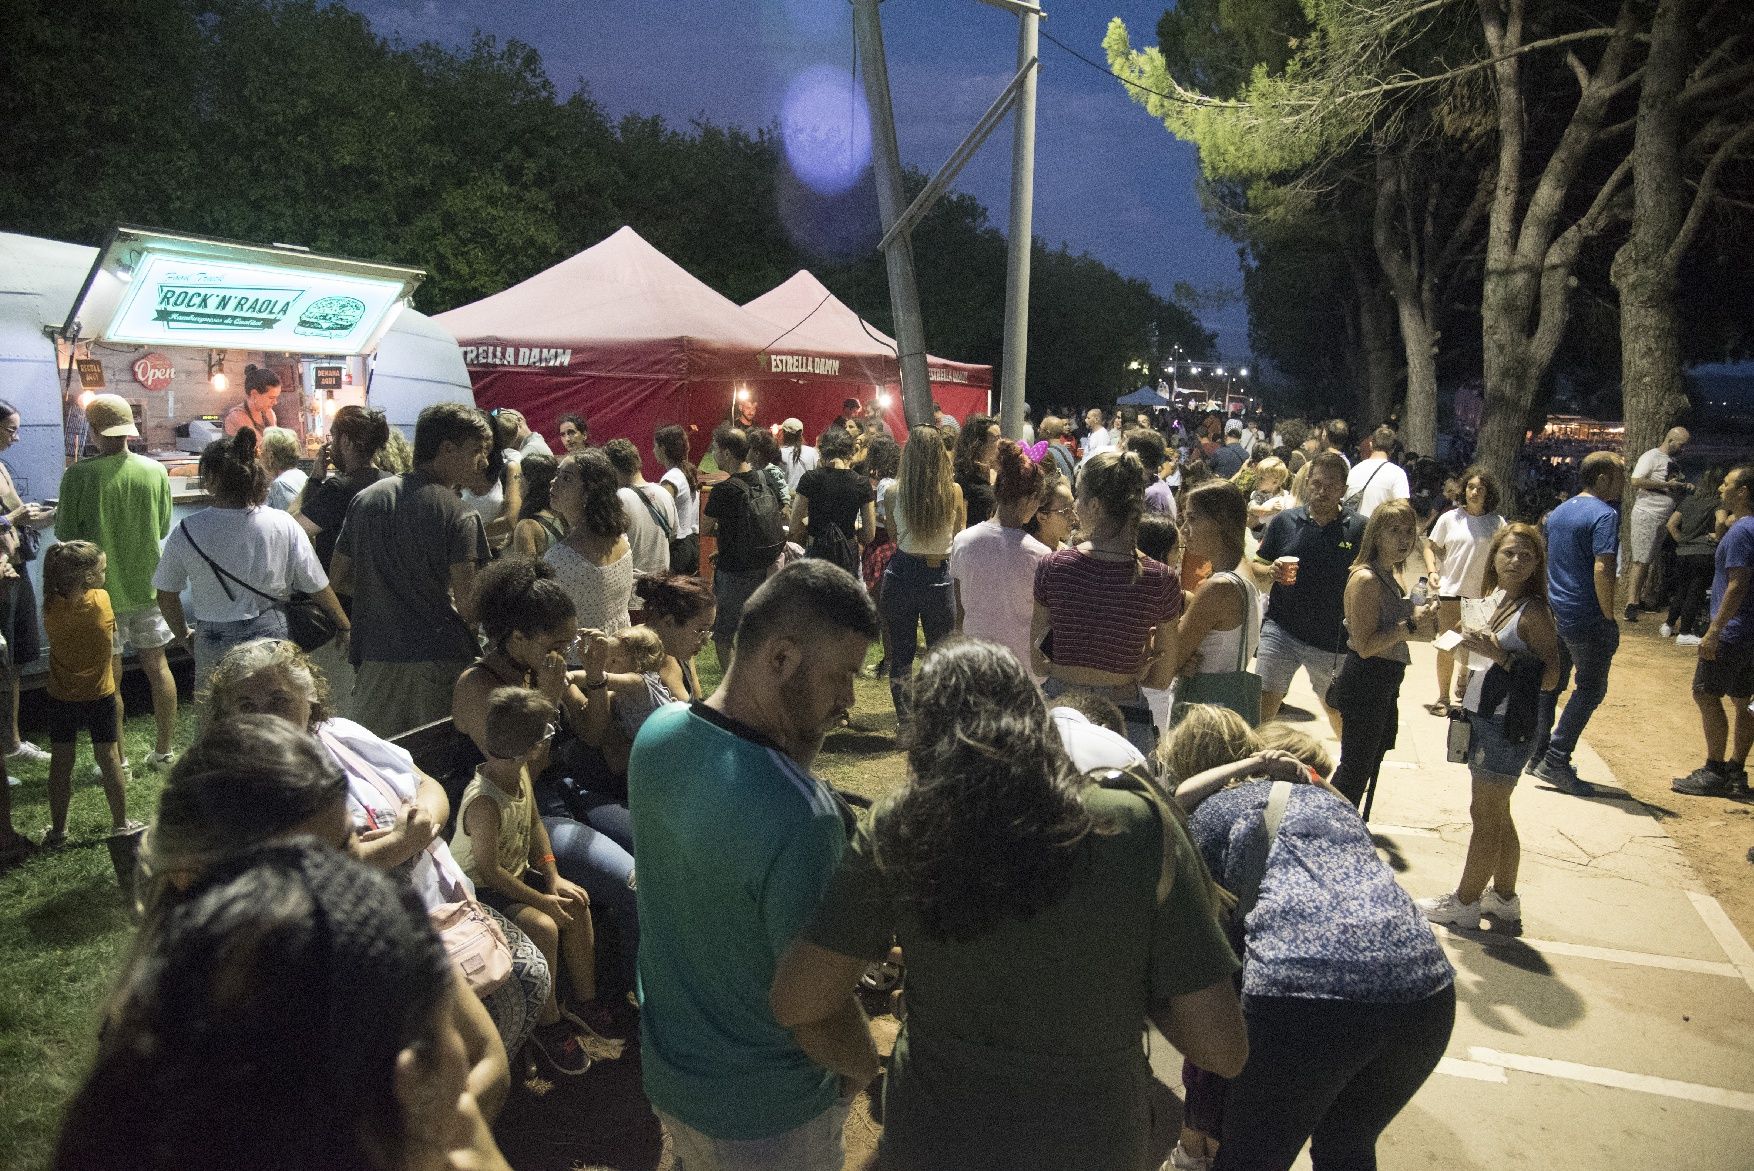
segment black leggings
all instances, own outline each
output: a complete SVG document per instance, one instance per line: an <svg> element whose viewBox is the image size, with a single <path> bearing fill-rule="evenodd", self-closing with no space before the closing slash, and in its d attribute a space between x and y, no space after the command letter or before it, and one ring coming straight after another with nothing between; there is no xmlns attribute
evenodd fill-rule
<svg viewBox="0 0 1754 1171"><path fill-rule="evenodd" d="M1668 624L1676 635L1701 633L1704 625L1699 621L1705 614L1712 580L1714 575L1714 557L1710 555L1681 555L1676 558L1677 568L1675 585L1668 612Z"/></svg>
<svg viewBox="0 0 1754 1171"><path fill-rule="evenodd" d="M1435 1069L1447 1046L1454 1023L1456 993L1451 985L1411 1004L1379 1004L1291 997L1252 997L1244 1000L1250 1053L1244 1071L1231 1083L1224 1113L1223 1136L1213 1171L1287 1171L1308 1139L1314 1171L1372 1171L1376 1166L1375 1144L1379 1136Z"/></svg>
<svg viewBox="0 0 1754 1171"><path fill-rule="evenodd" d="M1383 757L1394 744L1398 727L1398 696L1407 664L1381 658L1361 659L1351 666L1360 668L1357 686L1342 708L1341 759L1331 778L1332 785L1356 806L1361 805L1367 791L1376 781Z"/></svg>

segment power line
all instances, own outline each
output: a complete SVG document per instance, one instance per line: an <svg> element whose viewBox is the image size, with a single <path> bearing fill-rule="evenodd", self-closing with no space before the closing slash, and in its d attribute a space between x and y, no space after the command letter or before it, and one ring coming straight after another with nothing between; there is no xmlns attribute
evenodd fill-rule
<svg viewBox="0 0 1754 1171"><path fill-rule="evenodd" d="M1094 60L1056 38L1044 29L1038 34L1084 64L1129 87L1160 98L1186 105L1199 107L1208 106L1215 103L1195 101L1181 95L1163 92L1141 84L1117 73L1113 69Z"/></svg>

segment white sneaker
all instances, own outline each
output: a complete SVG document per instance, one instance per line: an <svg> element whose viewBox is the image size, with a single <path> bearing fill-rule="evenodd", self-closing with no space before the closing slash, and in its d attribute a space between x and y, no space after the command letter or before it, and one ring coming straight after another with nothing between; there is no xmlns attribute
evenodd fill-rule
<svg viewBox="0 0 1754 1171"><path fill-rule="evenodd" d="M1179 1142L1171 1150L1169 1157L1161 1167L1159 1171L1209 1171L1212 1162L1210 1158L1193 1156L1185 1152Z"/></svg>
<svg viewBox="0 0 1754 1171"><path fill-rule="evenodd" d="M1514 895L1507 899L1503 898L1493 889L1489 887L1482 895L1480 906L1482 915L1507 923L1521 923L1520 895Z"/></svg>
<svg viewBox="0 0 1754 1171"><path fill-rule="evenodd" d="M21 740L15 749L6 754L9 760L39 764L46 763L50 760L50 753L30 741Z"/></svg>
<svg viewBox="0 0 1754 1171"><path fill-rule="evenodd" d="M1675 637L1675 645L1680 646L1684 646L1695 647L1700 645L1702 640L1700 636L1685 634Z"/></svg>
<svg viewBox="0 0 1754 1171"><path fill-rule="evenodd" d="M1670 624L1666 622L1659 627L1659 635L1663 638L1668 638L1672 636L1674 632Z"/></svg>
<svg viewBox="0 0 1754 1171"><path fill-rule="evenodd" d="M1416 900L1416 905L1430 922L1453 927L1477 929L1481 918L1481 904L1477 902L1472 904L1461 903L1452 891L1441 896Z"/></svg>
<svg viewBox="0 0 1754 1171"><path fill-rule="evenodd" d="M144 763L152 770L162 772L168 771L174 763L176 758L173 753L165 753L149 752Z"/></svg>

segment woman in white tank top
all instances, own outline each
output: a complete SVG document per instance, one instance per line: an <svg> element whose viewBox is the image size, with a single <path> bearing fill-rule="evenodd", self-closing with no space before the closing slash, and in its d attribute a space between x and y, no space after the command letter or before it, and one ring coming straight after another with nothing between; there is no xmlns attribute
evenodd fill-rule
<svg viewBox="0 0 1754 1171"><path fill-rule="evenodd" d="M1259 642L1260 612L1258 589L1246 570L1237 569L1243 558L1248 508L1247 499L1233 483L1221 480L1206 483L1189 492L1185 504L1189 553L1210 562L1214 573L1196 590L1178 622L1178 646L1187 649L1176 673L1180 677L1245 670Z"/></svg>

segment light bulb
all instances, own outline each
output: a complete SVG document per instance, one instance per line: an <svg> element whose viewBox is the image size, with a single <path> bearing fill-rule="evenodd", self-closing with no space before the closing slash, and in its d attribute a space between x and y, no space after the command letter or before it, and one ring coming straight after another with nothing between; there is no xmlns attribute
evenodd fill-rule
<svg viewBox="0 0 1754 1171"><path fill-rule="evenodd" d="M229 384L228 376L222 371L214 371L210 378L210 384L213 390L221 392L225 391Z"/></svg>

